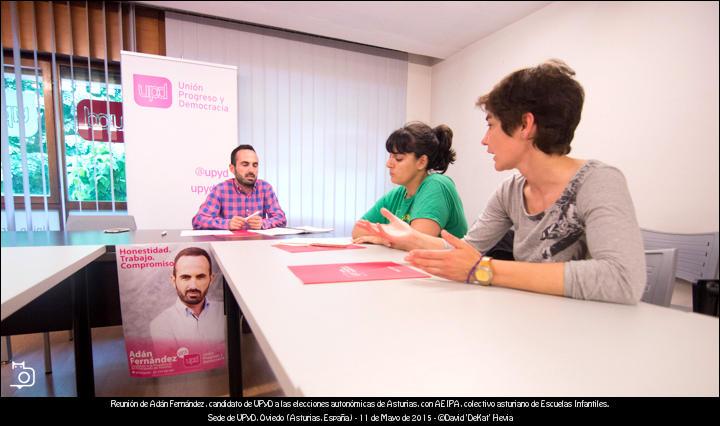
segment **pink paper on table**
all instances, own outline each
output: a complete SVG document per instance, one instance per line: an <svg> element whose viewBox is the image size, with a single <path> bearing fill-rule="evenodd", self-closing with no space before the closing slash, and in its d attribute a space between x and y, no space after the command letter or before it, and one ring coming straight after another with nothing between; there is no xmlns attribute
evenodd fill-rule
<svg viewBox="0 0 720 426"><path fill-rule="evenodd" d="M310 265L288 266L291 271L302 280L304 284L312 284L346 282L401 279L408 278L429 278L430 276L403 265L393 262L363 262L359 263L348 263L332 264Z"/></svg>
<svg viewBox="0 0 720 426"><path fill-rule="evenodd" d="M310 245L303 245L303 246L284 244L277 244L272 246L288 252L294 253L325 251L339 250L350 249L364 249L365 247L358 245L334 246Z"/></svg>

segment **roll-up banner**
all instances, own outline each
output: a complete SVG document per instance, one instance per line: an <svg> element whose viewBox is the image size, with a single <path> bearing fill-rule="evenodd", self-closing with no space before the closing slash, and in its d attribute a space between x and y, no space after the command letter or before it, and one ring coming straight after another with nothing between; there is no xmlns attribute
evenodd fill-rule
<svg viewBox="0 0 720 426"><path fill-rule="evenodd" d="M139 229L192 229L191 221L212 187L221 181L232 177L229 173L230 153L237 144L237 67L123 51L121 55L124 126L124 136L126 147L126 176L128 213L134 216Z"/></svg>

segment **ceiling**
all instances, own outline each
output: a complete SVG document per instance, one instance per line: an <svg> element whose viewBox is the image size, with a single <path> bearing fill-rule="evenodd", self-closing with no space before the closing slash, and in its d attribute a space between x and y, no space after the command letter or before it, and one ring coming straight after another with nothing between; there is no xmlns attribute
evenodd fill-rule
<svg viewBox="0 0 720 426"><path fill-rule="evenodd" d="M141 1L140 3L156 7L278 28L396 50L443 60L478 40L539 10L552 2L546 1L490 1L486 2L470 1L366 1L362 2L330 1Z"/></svg>

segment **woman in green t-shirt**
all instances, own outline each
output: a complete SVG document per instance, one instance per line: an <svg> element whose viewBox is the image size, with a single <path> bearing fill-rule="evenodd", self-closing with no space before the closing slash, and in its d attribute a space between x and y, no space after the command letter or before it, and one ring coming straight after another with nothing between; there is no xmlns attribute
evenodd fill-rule
<svg viewBox="0 0 720 426"><path fill-rule="evenodd" d="M420 232L433 236L439 236L442 228L458 237L463 237L468 229L462 203L452 180L444 175L449 165L455 161L455 151L451 148L453 135L452 131L446 124L432 128L422 122L412 122L393 132L386 141L386 149L390 155L386 164L393 184L399 185L379 199L361 220L376 223L389 223L380 212L381 208L385 208ZM356 224L352 234L355 243L385 244L380 238L368 234Z"/></svg>

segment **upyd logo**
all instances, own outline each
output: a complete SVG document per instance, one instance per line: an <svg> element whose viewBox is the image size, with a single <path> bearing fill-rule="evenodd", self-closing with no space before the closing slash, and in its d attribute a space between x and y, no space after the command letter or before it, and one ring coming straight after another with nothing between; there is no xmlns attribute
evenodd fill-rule
<svg viewBox="0 0 720 426"><path fill-rule="evenodd" d="M170 81L164 77L150 76L137 74L133 74L133 81L135 102L140 106L160 108L169 108L172 103L172 85Z"/></svg>

